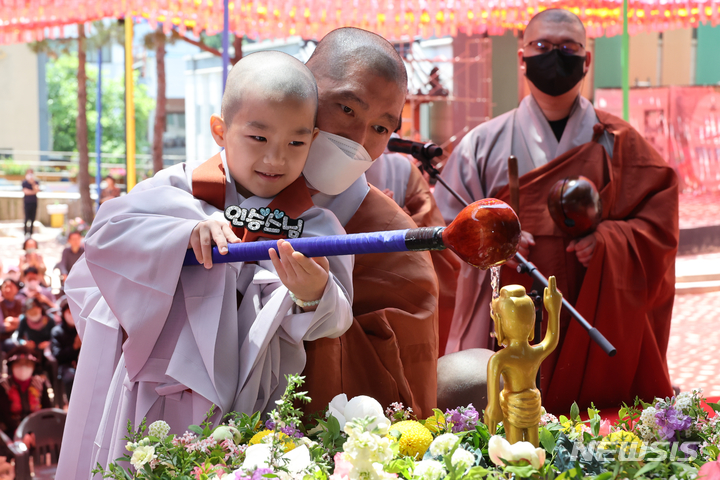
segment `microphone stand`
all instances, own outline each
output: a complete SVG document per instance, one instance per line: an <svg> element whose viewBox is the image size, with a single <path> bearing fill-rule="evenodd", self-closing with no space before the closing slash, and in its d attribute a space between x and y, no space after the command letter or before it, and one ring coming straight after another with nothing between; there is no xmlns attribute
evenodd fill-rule
<svg viewBox="0 0 720 480"><path fill-rule="evenodd" d="M388 143L388 149L392 151L410 154L421 162L421 169L429 174L431 178L436 180L464 206L468 206L468 202L443 180L439 172L432 163L432 159L442 155L442 149L433 144L426 144L393 138ZM612 357L617 353L615 348L603 335L599 330L589 324L579 312L563 297L562 305L571 315L588 333L590 337L608 356ZM537 268L534 264L525 259L520 253L516 253L515 259L518 263L517 271L528 275L544 289L548 287L548 280ZM536 321L536 341L539 341L539 322ZM542 294L538 293L540 301L533 299L538 309L538 303L542 304ZM402 147L392 146L393 140L401 140L395 145L402 143Z"/></svg>

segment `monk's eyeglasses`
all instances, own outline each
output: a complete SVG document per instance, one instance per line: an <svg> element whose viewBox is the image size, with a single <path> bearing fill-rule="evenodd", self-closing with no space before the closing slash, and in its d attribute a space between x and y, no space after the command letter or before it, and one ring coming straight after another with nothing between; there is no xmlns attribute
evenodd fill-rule
<svg viewBox="0 0 720 480"><path fill-rule="evenodd" d="M583 45L577 42L571 41L567 41L557 44L555 44L545 40L537 40L527 43L524 47L525 49L529 47L540 54L543 54L551 51L556 48L563 54L570 56L581 54L584 49Z"/></svg>

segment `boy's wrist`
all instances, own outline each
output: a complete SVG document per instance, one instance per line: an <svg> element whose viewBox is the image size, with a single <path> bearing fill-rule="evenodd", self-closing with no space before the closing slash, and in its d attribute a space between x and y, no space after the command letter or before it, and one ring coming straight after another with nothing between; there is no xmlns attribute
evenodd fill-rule
<svg viewBox="0 0 720 480"><path fill-rule="evenodd" d="M314 307L320 304L320 299L318 299L311 301L307 301L297 298L294 293L290 291L289 293L291 298L295 303L297 305L302 308L305 308Z"/></svg>

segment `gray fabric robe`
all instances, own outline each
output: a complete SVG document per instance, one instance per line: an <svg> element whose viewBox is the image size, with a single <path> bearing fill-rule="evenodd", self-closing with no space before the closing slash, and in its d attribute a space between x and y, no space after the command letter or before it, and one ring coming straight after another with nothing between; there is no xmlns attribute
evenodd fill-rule
<svg viewBox="0 0 720 480"><path fill-rule="evenodd" d="M218 264L208 271L201 267L182 267L191 231L198 222L210 218L223 219L222 212L191 196L191 165L182 164L163 171L139 185L128 195L104 203L86 240L86 253L71 272L65 287L83 344L58 469L58 478L90 478L90 471L98 462L104 466L124 453L127 420L137 426L145 416L149 422L162 418L170 424L172 433L182 433L188 425L201 422L211 404L218 405L216 420L231 410L248 412L271 409L285 388L284 374L302 372L305 362L304 341L344 334L352 321L351 301L353 257L330 257L332 274L316 312L299 313L269 262ZM304 237L345 233L331 212L314 206L301 216L305 221ZM229 174L226 185L226 203L250 208L266 206L272 199L240 197ZM236 290L243 294L243 301L237 306ZM129 337L122 345L122 329Z"/></svg>
<svg viewBox="0 0 720 480"><path fill-rule="evenodd" d="M529 95L524 98L518 108L480 125L468 133L453 152L442 173L442 178L469 203L484 198L493 197L508 181L507 159L511 154L517 157L520 177L534 169L545 164L566 152L592 140L594 126L598 121L594 108L588 100L580 96L573 107L560 141L556 139L548 121L533 97ZM446 353L475 348L488 348L491 321L489 308L492 292L489 273L463 263L459 276L455 308ZM449 224L464 206L440 185L435 188L434 195L445 220ZM599 140L610 156L613 150L613 136L605 131Z"/></svg>

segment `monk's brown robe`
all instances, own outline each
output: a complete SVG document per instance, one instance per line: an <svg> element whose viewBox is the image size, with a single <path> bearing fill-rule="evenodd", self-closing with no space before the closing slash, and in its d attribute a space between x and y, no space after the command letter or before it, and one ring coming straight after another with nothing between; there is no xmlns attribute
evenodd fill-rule
<svg viewBox="0 0 720 480"><path fill-rule="evenodd" d="M430 251L439 286L439 355L443 356L449 334L453 316L458 275L461 266L459 258L450 249ZM444 226L445 222L426 181L418 168L412 165L408 181L404 205L404 209L411 217L418 227Z"/></svg>
<svg viewBox="0 0 720 480"><path fill-rule="evenodd" d="M611 159L603 147L595 141L579 146L520 178L520 218L523 229L534 235L536 245L531 248L529 258L545 276L556 275L558 288L570 303L617 348L617 356L610 358L592 342L584 329L563 310L560 345L542 365L543 405L552 413L567 413L575 400L582 409L592 402L598 407L617 407L623 402L632 403L637 395L647 401L672 394L666 359L675 287L675 258L678 242L678 181L675 173L659 155L629 124L607 113L596 111L601 124L595 126L596 140L603 127L614 135L614 151ZM589 178L597 185L603 204L602 222L596 230L597 244L587 270L578 262L575 252L564 251L571 239L563 234L550 218L547 206L548 191L555 182L566 177L581 174ZM502 283L531 285L530 278L505 267L502 272ZM505 186L498 194L498 198L508 201L508 190Z"/></svg>
<svg viewBox="0 0 720 480"><path fill-rule="evenodd" d="M418 416L428 416L436 405L438 340L437 307L438 286L429 252L397 252L389 253L356 255L353 274L354 296L353 304L354 322L350 329L339 338L306 342L305 386L313 402L303 408L308 413L323 409L336 394L346 393L349 399L360 394L376 398L385 408L395 401L411 407ZM394 202L372 185L367 195L355 214L345 226L347 234L415 228L415 223Z"/></svg>

